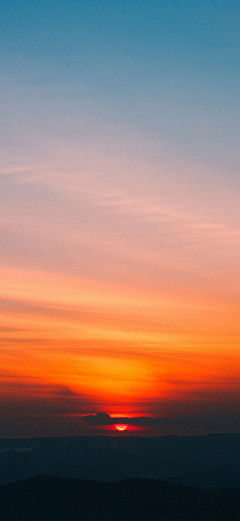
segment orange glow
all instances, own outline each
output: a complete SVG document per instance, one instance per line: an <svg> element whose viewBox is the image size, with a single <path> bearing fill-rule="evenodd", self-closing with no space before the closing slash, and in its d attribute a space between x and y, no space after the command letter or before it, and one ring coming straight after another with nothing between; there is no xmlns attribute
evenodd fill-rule
<svg viewBox="0 0 240 521"><path fill-rule="evenodd" d="M119 431L125 431L128 427L128 425L126 424L115 424L115 428Z"/></svg>
<svg viewBox="0 0 240 521"><path fill-rule="evenodd" d="M234 394L238 387L240 370L239 347L240 338L239 323L239 308L237 303L195 299L186 297L159 295L151 291L116 286L47 273L1 268L0 272L2 283L1 295L5 300L5 308L2 312L2 328L0 341L1 395L10 400L23 400L39 398L56 407L56 412L66 403L67 412L79 413L79 399L89 413L93 411L88 403L100 404L105 411L116 416L128 415L149 414L151 403L158 403L157 415L169 414L164 404L182 404L201 403L218 401L220 396L225 396L224 401L236 401Z"/></svg>

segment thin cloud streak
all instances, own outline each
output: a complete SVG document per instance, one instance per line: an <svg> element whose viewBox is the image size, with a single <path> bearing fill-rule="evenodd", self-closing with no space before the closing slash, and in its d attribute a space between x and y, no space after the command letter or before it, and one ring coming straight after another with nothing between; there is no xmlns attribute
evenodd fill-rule
<svg viewBox="0 0 240 521"><path fill-rule="evenodd" d="M43 252L51 251L53 240L58 253L59 268L65 270L68 262L72 270L74 259L79 259L83 248L85 264L80 260L81 269L86 270L87 264L89 270L100 269L101 277L106 277L104 263L106 264L108 255L112 260L112 270L120 258L122 264L135 262L143 277L149 279L149 269L154 269L158 281L162 273L166 278L166 264L172 266L167 275L170 285L176 269L182 273L183 283L194 285L193 279L196 269L204 269L205 263L214 264L215 269L214 278L221 277L224 269L226 279L231 280L237 267L234 259L239 247L239 230L221 222L204 222L203 216L190 212L181 213L172 209L173 204L169 207L156 205L155 201L141 197L130 199L120 192L118 196L110 193L106 196L98 187L94 186L92 191L80 190L77 199L81 206L72 207L72 198L65 197L64 204L61 203L61 214L58 215L58 201L52 198L47 215L40 199L37 203L39 214L35 214L36 207L24 209L15 201L9 214L9 207L2 205L2 224L4 221L3 234L8 236L9 245L5 249L11 251L12 262L14 262L13 254L14 250L9 241L17 241L20 236L23 244L18 246L18 258L25 264L25 253L21 260L21 250L29 250L31 262L46 264L46 254L43 262ZM209 284L212 273L205 271L202 281L206 291L206 280ZM89 263L91 255L98 255L99 262L95 267L91 259ZM35 236L42 238L42 249L37 248ZM71 191L78 192L76 176ZM68 244L68 257L64 251L63 242ZM51 257L56 257L52 252L47 261L51 266ZM130 243L134 238L134 249L130 248ZM121 265L116 276L121 277ZM221 249L221 262L219 265L219 249ZM177 255L177 266L172 257ZM177 282L181 285L181 275ZM91 193L100 195L91 197ZM229 268L229 261L231 265L231 274ZM126 277L125 270L122 275ZM70 255L74 253L70 261ZM143 248L145 242L147 247Z"/></svg>

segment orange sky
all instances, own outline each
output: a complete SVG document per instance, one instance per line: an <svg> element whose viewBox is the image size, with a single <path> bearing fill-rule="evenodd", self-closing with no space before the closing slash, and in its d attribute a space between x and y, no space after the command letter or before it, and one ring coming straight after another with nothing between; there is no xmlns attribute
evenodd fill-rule
<svg viewBox="0 0 240 521"><path fill-rule="evenodd" d="M170 292L94 280L38 270L1 267L1 318L2 322L0 363L1 367L1 387L4 404L3 414L18 417L19 413L23 416L68 416L96 412L100 410L117 415L145 415L167 417L176 417L203 414L209 411L225 411L238 400L240 367L239 358L239 304L232 299L224 301L217 298Z"/></svg>

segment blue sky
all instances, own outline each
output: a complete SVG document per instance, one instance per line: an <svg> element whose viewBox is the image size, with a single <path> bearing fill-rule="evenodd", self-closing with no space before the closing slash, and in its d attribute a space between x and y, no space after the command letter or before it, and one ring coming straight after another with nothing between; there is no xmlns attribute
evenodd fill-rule
<svg viewBox="0 0 240 521"><path fill-rule="evenodd" d="M32 111L33 125L37 104L42 115L45 111L48 119L56 113L64 117L88 111L94 119L97 115L110 131L121 132L121 127L130 126L133 132L148 133L154 141L164 140L173 144L176 149L186 150L187 155L201 161L206 160L209 164L227 161L230 174L234 172L239 134L238 124L239 44L239 7L237 2L158 2L154 1L110 2L22 2L3 1L1 5L1 46L3 81L3 101L7 92L6 104L13 105L16 117L26 109L28 113ZM37 125L44 125L40 118Z"/></svg>

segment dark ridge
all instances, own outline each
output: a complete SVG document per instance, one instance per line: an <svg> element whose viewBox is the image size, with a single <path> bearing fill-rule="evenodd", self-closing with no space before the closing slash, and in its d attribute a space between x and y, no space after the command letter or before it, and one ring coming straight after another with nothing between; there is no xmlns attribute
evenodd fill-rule
<svg viewBox="0 0 240 521"><path fill-rule="evenodd" d="M166 478L166 481L177 484L193 487L201 488L205 490L216 489L224 489L229 488L240 487L240 473L231 471L218 470L216 471L197 472L187 473L179 476L169 477Z"/></svg>
<svg viewBox="0 0 240 521"><path fill-rule="evenodd" d="M22 481L0 486L0 521L231 521L240 521L240 489L236 488L224 490L208 491L150 479L129 479L112 483L88 481L70 478L59 478L51 476L38 476Z"/></svg>

